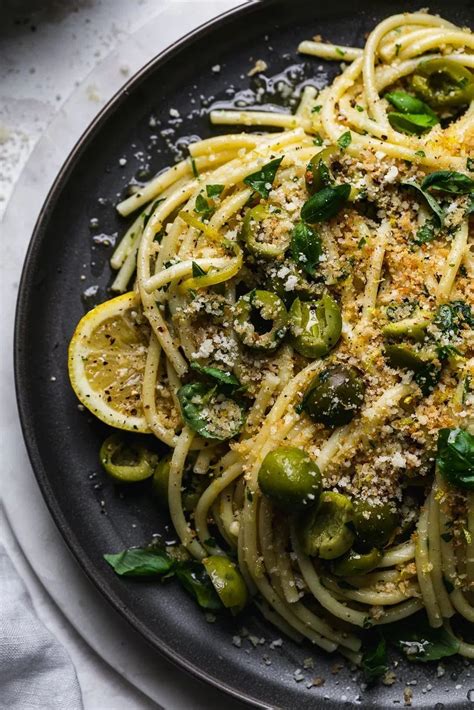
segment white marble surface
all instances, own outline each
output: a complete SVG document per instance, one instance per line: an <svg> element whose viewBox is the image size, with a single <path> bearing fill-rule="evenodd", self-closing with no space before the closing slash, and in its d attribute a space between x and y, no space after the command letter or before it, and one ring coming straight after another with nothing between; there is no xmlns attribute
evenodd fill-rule
<svg viewBox="0 0 474 710"><path fill-rule="evenodd" d="M12 371L12 337L15 302L21 267L34 222L54 176L78 137L105 102L141 66L178 37L220 12L240 4L239 0L94 0L40 2L35 0L11 0L6 9L0 3L0 211L11 198L1 226L2 258L0 265L1 300L3 316L0 325L0 427L3 458L0 470L2 502L0 536L29 590L38 615L67 648L77 668L86 710L147 710L154 707L177 708L220 708L225 704L229 710L243 706L212 688L204 686L169 664L147 646L96 592L73 560L48 513L29 466L17 418Z"/></svg>

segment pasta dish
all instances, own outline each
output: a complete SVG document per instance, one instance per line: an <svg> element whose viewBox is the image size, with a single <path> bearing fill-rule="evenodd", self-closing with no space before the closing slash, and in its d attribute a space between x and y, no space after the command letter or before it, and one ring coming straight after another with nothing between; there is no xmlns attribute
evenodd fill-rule
<svg viewBox="0 0 474 710"><path fill-rule="evenodd" d="M241 128L190 144L189 157L162 172L116 206L123 218L137 213L111 257L115 297L87 313L77 327L69 348L69 377L82 404L117 431L103 443L99 456L106 472L120 483L148 480L158 503L168 510L180 544L173 546L153 544L105 555L117 574L177 578L205 609L227 608L235 615L252 602L274 626L297 641L308 640L328 652L339 651L375 679L386 641L392 641L414 661L457 654L474 659L474 266L472 216L474 209L474 34L437 16L421 12L388 17L371 31L364 48L341 47L315 39L301 42L299 52L343 63L341 72L326 89L305 85L296 111L211 110L211 124Z"/></svg>

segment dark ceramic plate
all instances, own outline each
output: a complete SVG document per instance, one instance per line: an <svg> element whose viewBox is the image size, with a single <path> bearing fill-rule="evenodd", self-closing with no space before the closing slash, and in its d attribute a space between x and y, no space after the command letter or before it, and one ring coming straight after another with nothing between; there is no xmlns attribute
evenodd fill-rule
<svg viewBox="0 0 474 710"><path fill-rule="evenodd" d="M207 136L217 132L209 126L206 113L210 102L225 103L239 96L243 101L281 103L283 83L324 82L335 74L336 66L296 55L297 42L316 33L339 43L362 46L365 33L380 19L397 11L416 9L419 2L384 0L317 2L313 0L278 1L251 3L214 20L162 54L139 72L102 112L76 146L61 171L45 203L34 232L21 281L16 324L16 378L19 408L26 442L39 485L61 533L89 577L114 606L157 649L195 675L244 700L260 706L292 708L331 707L346 703L381 708L404 702L402 680L390 688L382 686L362 694L348 669L332 673L335 660L308 646L301 648L286 639L277 649L269 646L279 635L251 612L241 621L221 617L211 624L185 593L173 583L161 585L118 578L104 562L103 554L148 541L154 533L172 535L150 498L147 484L121 491L106 480L98 464L98 450L107 428L79 409L67 377L67 346L75 326L85 310L83 291L97 300L105 300L111 275L107 262L111 250L101 243L101 234L122 234L126 225L112 207L134 177L156 172L177 158L175 142L183 148L191 135ZM401 667L399 679L418 682L412 687L415 706L466 707L470 684L464 664L455 661L439 681L434 668ZM462 24L473 18L471 0L434 1L431 8ZM279 80L263 82L264 91L258 100L255 92L261 79L246 76L257 58L268 62L267 75L279 76ZM245 625L256 644L243 637L240 649L231 642ZM323 687L305 687L315 675L327 678ZM305 680L296 683L294 671L302 668ZM304 668L307 657L314 659L314 668ZM178 109L179 117L170 117L170 108ZM91 219L98 220L98 227L91 228Z"/></svg>

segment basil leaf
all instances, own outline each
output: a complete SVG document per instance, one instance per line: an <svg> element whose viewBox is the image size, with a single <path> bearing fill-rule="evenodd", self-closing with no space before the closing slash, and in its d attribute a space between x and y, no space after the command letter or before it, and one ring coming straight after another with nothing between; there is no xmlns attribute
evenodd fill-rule
<svg viewBox="0 0 474 710"><path fill-rule="evenodd" d="M328 186L317 192L308 199L304 204L301 210L301 216L302 220L311 224L324 221L329 219L337 214L346 202L350 194L351 187L348 183L335 186Z"/></svg>
<svg viewBox="0 0 474 710"><path fill-rule="evenodd" d="M337 141L337 143L341 149L341 150L345 150L350 144L352 141L352 136L350 131L347 131L341 135Z"/></svg>
<svg viewBox="0 0 474 710"><path fill-rule="evenodd" d="M467 431L459 428L450 429L445 428L438 431L438 442L436 463L441 474L451 484L459 488L469 490L474 490L474 436Z"/></svg>
<svg viewBox="0 0 474 710"><path fill-rule="evenodd" d="M425 133L438 123L438 119L428 114L412 114L397 112L390 112L387 117L392 128L403 133L410 135L421 135Z"/></svg>
<svg viewBox="0 0 474 710"><path fill-rule="evenodd" d="M414 180L410 180L399 183L405 187L410 187L418 191L422 196L432 211L437 222L439 227L442 227L444 224L444 212L437 200L429 193L423 189L424 188Z"/></svg>
<svg viewBox="0 0 474 710"><path fill-rule="evenodd" d="M276 173L283 159L283 156L270 161L259 170L251 174L244 178L243 182L264 198L267 198L274 181Z"/></svg>
<svg viewBox="0 0 474 710"><path fill-rule="evenodd" d="M384 635L402 651L408 660L420 662L429 662L457 654L459 650L459 641L444 628L432 628L425 617L412 617L408 620L384 627Z"/></svg>
<svg viewBox="0 0 474 710"><path fill-rule="evenodd" d="M205 438L224 441L236 436L242 428L244 421L244 409L236 400L224 396L217 391L217 387L209 388L205 383L194 383L182 386L177 393L183 419L190 428Z"/></svg>
<svg viewBox="0 0 474 710"><path fill-rule="evenodd" d="M222 604L203 565L195 560L190 560L177 563L175 569L176 576L188 593L190 593L198 603L200 607L209 610L219 610L223 608Z"/></svg>
<svg viewBox="0 0 474 710"><path fill-rule="evenodd" d="M438 229L437 222L437 218L432 217L427 219L420 229L416 233L414 240L414 244L420 245L431 242L437 237Z"/></svg>
<svg viewBox="0 0 474 710"><path fill-rule="evenodd" d="M174 562L164 550L144 548L133 548L114 554L105 554L104 558L119 576L135 577L148 577L161 576L171 571L173 567Z"/></svg>
<svg viewBox="0 0 474 710"><path fill-rule="evenodd" d="M207 196L211 198L220 196L220 195L224 189L224 185L218 184L212 184L206 186L206 190Z"/></svg>
<svg viewBox="0 0 474 710"><path fill-rule="evenodd" d="M467 194L474 193L474 180L464 174L454 171L443 170L434 172L425 177L421 184L421 189L426 190L429 188L442 191L453 194Z"/></svg>
<svg viewBox="0 0 474 710"><path fill-rule="evenodd" d="M290 247L292 258L305 272L314 277L317 275L317 270L322 252L322 246L320 237L311 227L303 222L298 222L293 229Z"/></svg>
<svg viewBox="0 0 474 710"><path fill-rule="evenodd" d="M231 394L232 393L237 391L243 389L239 381L232 373L221 370L221 369L209 366L203 366L193 361L191 368L201 374L215 381L222 390Z"/></svg>
<svg viewBox="0 0 474 710"><path fill-rule="evenodd" d="M196 197L194 211L199 214L203 214L204 218L209 218L214 212L214 208L201 193Z"/></svg>
<svg viewBox="0 0 474 710"><path fill-rule="evenodd" d="M424 102L414 96L402 91L394 91L385 94L384 98L390 102L397 110L399 112L406 114L425 114L434 117L438 123L437 114Z"/></svg>
<svg viewBox="0 0 474 710"><path fill-rule="evenodd" d="M468 303L461 300L456 300L440 305L437 310L433 321L436 326L445 333L451 332L453 335L457 334L464 323L467 323L471 328L474 327L474 312Z"/></svg>
<svg viewBox="0 0 474 710"><path fill-rule="evenodd" d="M197 263L193 261L192 264L192 274L193 278L194 278L206 275L206 273Z"/></svg>
<svg viewBox="0 0 474 710"><path fill-rule="evenodd" d="M364 653L362 659L362 669L365 681L369 686L375 684L378 679L385 675L388 669L387 646L384 638L379 638L377 645L371 644Z"/></svg>

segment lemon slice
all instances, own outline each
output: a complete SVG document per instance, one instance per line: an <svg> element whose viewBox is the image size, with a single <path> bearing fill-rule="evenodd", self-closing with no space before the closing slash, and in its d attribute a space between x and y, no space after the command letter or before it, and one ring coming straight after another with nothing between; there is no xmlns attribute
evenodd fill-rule
<svg viewBox="0 0 474 710"><path fill-rule="evenodd" d="M68 359L69 376L73 388L81 403L102 421L116 428L144 433L150 432L143 411L141 395L144 371L150 333L150 327L142 313L139 297L132 291L102 303L85 315L77 326L69 346Z"/></svg>

